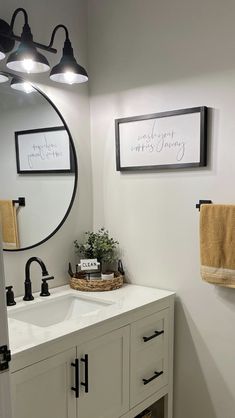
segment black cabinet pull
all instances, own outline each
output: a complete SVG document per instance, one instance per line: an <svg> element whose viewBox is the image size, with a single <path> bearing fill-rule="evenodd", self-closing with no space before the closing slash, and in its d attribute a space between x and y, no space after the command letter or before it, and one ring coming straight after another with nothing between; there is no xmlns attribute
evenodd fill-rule
<svg viewBox="0 0 235 418"><path fill-rule="evenodd" d="M84 362L85 364L85 382L81 382L81 385L85 387L85 393L88 393L89 388L88 383L88 354L85 354L84 358L81 358L81 362Z"/></svg>
<svg viewBox="0 0 235 418"><path fill-rule="evenodd" d="M78 398L79 398L79 360L77 359L76 358L74 363L71 363L71 366L75 368L75 387L71 387L71 390L75 392L75 397Z"/></svg>
<svg viewBox="0 0 235 418"><path fill-rule="evenodd" d="M148 379L142 379L142 380L144 384L145 385L149 383L160 376L161 375L163 374L163 371L159 372L156 372L155 370L154 374L155 375Z"/></svg>
<svg viewBox="0 0 235 418"><path fill-rule="evenodd" d="M164 330L160 330L162 331L155 331L154 334L148 337L143 336L145 337L143 337L144 342L147 342L153 339L154 338L155 338L164 333Z"/></svg>

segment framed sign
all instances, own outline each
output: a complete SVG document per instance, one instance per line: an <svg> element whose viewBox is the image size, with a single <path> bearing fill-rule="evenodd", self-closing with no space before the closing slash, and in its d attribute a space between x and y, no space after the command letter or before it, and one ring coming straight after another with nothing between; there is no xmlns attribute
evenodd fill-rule
<svg viewBox="0 0 235 418"><path fill-rule="evenodd" d="M79 264L76 265L79 267L80 267L81 272L86 273L89 279L92 279L92 275L95 274L95 279L97 279L97 273L101 274L101 263L96 259L81 259ZM77 272L77 269L76 270Z"/></svg>
<svg viewBox="0 0 235 418"><path fill-rule="evenodd" d="M71 148L70 140L67 131L64 127L52 127L48 128L38 129L15 132L16 161L17 167L17 172L20 174L43 173L69 173L74 172L73 154Z"/></svg>
<svg viewBox="0 0 235 418"><path fill-rule="evenodd" d="M79 264L78 265L81 269L81 271L88 271L93 270L91 271L97 270L98 272L100 265L100 263L96 260L98 259L81 259Z"/></svg>
<svg viewBox="0 0 235 418"><path fill-rule="evenodd" d="M191 108L126 118L118 119L115 120L116 152L116 167L117 171L149 170L174 169L180 169L206 166L207 162L207 107L196 107Z"/></svg>

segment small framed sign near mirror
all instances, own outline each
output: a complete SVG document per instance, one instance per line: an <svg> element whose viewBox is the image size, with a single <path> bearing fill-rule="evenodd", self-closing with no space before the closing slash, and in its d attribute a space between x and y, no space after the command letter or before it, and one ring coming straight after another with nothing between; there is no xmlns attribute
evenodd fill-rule
<svg viewBox="0 0 235 418"><path fill-rule="evenodd" d="M72 153L69 135L67 131L64 127L59 126L57 127L52 127L15 132L16 159L17 165L17 172L20 174L43 173L70 173L74 171L74 165L72 159Z"/></svg>

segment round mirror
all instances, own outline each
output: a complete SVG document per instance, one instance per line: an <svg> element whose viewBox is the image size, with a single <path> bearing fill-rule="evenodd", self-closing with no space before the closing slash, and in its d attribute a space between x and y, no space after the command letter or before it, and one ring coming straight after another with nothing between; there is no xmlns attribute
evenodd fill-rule
<svg viewBox="0 0 235 418"><path fill-rule="evenodd" d="M3 242L4 250L11 251L19 251L29 249L41 244L55 234L65 221L71 209L75 196L77 184L77 162L74 144L67 126L61 114L49 98L36 87L15 76L0 72L0 79L0 211L3 233Z"/></svg>

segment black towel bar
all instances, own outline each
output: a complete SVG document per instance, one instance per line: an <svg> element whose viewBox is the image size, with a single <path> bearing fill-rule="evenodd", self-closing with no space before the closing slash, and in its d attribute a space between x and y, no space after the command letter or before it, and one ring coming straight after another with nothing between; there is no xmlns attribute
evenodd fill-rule
<svg viewBox="0 0 235 418"><path fill-rule="evenodd" d="M199 200L199 202L200 203L196 204L196 208L200 211L200 208L202 204L212 204L212 201L210 200Z"/></svg>
<svg viewBox="0 0 235 418"><path fill-rule="evenodd" d="M13 204L17 204L22 207L26 206L25 202L25 198L23 197L19 197L18 200L13 200Z"/></svg>

